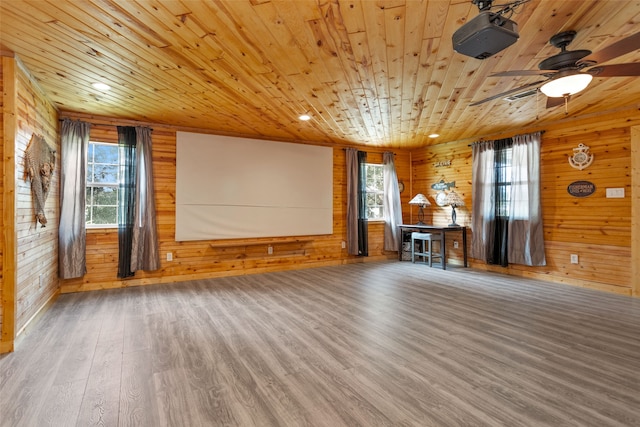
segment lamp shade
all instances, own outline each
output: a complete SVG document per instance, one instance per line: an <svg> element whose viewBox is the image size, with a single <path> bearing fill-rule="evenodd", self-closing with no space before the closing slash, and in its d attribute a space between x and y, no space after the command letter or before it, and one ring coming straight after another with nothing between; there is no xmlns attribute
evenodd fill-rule
<svg viewBox="0 0 640 427"><path fill-rule="evenodd" d="M431 205L429 201L425 195L420 193L419 193L411 200L409 202L410 205L415 205L424 207L429 206Z"/></svg>
<svg viewBox="0 0 640 427"><path fill-rule="evenodd" d="M541 86L540 90L548 97L562 97L575 94L585 89L591 81L593 76L587 73L573 73L553 79Z"/></svg>
<svg viewBox="0 0 640 427"><path fill-rule="evenodd" d="M448 205L455 207L461 206L465 206L465 202L464 201L460 196L459 194L452 190L452 191L448 193L445 199L445 204Z"/></svg>

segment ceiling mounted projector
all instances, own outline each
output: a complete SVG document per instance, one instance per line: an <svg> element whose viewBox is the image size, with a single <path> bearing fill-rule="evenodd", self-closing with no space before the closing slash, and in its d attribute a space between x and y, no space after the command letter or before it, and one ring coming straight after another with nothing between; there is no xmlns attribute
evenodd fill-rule
<svg viewBox="0 0 640 427"><path fill-rule="evenodd" d="M494 55L513 44L517 41L519 37L516 23L498 14L487 11L484 11L464 25L455 32L452 37L453 47L456 52L479 59L484 59Z"/></svg>

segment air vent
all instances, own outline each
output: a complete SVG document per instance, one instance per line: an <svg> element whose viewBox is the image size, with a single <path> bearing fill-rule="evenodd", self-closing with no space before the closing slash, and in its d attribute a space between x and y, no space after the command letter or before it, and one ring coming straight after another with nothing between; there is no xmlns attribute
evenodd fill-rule
<svg viewBox="0 0 640 427"><path fill-rule="evenodd" d="M509 96L504 98L505 100L510 102L519 100L536 94L537 93L537 89L533 89L526 91Z"/></svg>

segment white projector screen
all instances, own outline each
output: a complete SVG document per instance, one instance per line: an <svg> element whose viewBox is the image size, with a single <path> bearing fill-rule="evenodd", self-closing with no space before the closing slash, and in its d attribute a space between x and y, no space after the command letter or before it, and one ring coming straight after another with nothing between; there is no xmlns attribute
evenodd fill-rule
<svg viewBox="0 0 640 427"><path fill-rule="evenodd" d="M333 234L333 149L329 147L277 142L197 133L177 132L176 191L176 241L205 240Z"/></svg>

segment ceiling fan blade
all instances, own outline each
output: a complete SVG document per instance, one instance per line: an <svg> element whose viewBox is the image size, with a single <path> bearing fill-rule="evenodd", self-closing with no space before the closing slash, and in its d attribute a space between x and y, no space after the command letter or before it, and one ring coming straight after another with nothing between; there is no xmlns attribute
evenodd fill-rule
<svg viewBox="0 0 640 427"><path fill-rule="evenodd" d="M546 108L553 108L565 104L565 98L563 97L547 97ZM567 102L570 98L570 96L567 96Z"/></svg>
<svg viewBox="0 0 640 427"><path fill-rule="evenodd" d="M640 63L627 63L625 64L613 64L609 65L597 66L590 68L587 72L595 77L605 77L628 76L640 76Z"/></svg>
<svg viewBox="0 0 640 427"><path fill-rule="evenodd" d="M545 80L532 83L512 89L498 94L484 99L470 104L470 106L474 106L482 104L489 101L503 97L507 95L521 91L527 88L541 84L547 81Z"/></svg>
<svg viewBox="0 0 640 427"><path fill-rule="evenodd" d="M547 74L554 73L554 71L544 70L513 70L509 71L494 73L488 77L493 77L514 76L520 76L539 75L543 75Z"/></svg>
<svg viewBox="0 0 640 427"><path fill-rule="evenodd" d="M584 64L588 65L591 64L600 64L633 51L640 48L640 32L639 32L616 42L577 61L577 65Z"/></svg>

